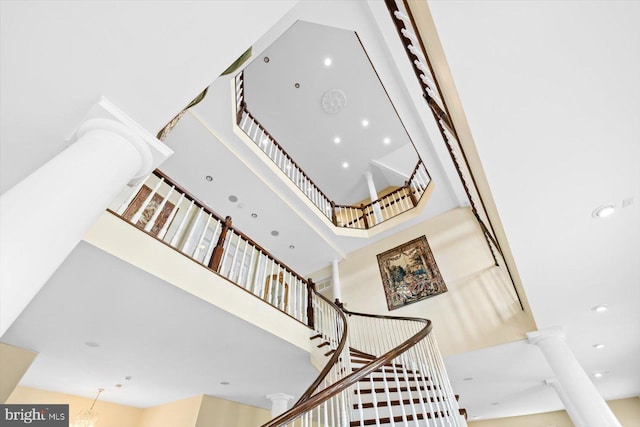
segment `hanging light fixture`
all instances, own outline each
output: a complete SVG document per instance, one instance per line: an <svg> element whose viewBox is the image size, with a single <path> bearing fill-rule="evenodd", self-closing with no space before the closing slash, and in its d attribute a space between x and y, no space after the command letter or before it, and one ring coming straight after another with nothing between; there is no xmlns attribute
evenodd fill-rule
<svg viewBox="0 0 640 427"><path fill-rule="evenodd" d="M99 388L97 394L92 403L89 409L85 409L78 413L74 422L71 427L95 427L98 419L98 413L93 409L100 395L104 390L103 388Z"/></svg>

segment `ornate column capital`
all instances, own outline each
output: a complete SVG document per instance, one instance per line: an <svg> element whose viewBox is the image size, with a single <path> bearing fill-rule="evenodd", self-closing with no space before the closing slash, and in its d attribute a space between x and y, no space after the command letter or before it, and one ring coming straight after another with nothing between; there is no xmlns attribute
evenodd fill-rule
<svg viewBox="0 0 640 427"><path fill-rule="evenodd" d="M72 135L68 140L70 145L84 136L93 132L102 131L118 135L123 138L134 147L140 156L141 165L128 184L134 186L172 155L173 151L148 131L108 100L102 96L99 101L93 105L79 126L73 131Z"/></svg>

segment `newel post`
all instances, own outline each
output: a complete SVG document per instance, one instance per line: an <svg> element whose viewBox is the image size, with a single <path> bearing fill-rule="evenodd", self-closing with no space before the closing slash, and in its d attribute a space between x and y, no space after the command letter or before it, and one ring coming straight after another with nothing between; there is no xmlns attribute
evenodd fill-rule
<svg viewBox="0 0 640 427"><path fill-rule="evenodd" d="M337 223L337 218L335 202L331 200L330 205L331 203L332 221L335 226L339 225Z"/></svg>
<svg viewBox="0 0 640 427"><path fill-rule="evenodd" d="M409 194L409 196L414 207L417 206L418 202L415 196L414 192L409 183L409 181L405 181L405 186Z"/></svg>
<svg viewBox="0 0 640 427"><path fill-rule="evenodd" d="M316 290L316 286L314 282L309 278L306 283L307 287L307 312L308 326L312 329L314 329L315 323L313 305L313 294Z"/></svg>
<svg viewBox="0 0 640 427"><path fill-rule="evenodd" d="M360 208L362 211L362 215L365 229L369 229L369 226L367 216L365 209L364 204L361 204ZM373 208L373 205L372 206Z"/></svg>
<svg viewBox="0 0 640 427"><path fill-rule="evenodd" d="M232 225L232 220L230 216L227 216L222 226L221 232L218 239L208 266L211 270L218 271L223 255L223 249L224 243L226 239L226 235L228 230Z"/></svg>

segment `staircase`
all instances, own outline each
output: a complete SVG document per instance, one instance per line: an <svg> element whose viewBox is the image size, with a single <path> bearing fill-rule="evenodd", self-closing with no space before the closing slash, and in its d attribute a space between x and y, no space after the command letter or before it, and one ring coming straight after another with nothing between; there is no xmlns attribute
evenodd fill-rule
<svg viewBox="0 0 640 427"><path fill-rule="evenodd" d="M334 304L313 290L312 304L315 322L311 338L315 348L314 353L317 365L324 362L324 368L316 380L290 410L262 427L306 427L423 426L466 427L466 411L458 409L457 396L453 394L439 351L431 330L431 322L424 319L383 316L350 312L344 309L340 303Z"/></svg>
<svg viewBox="0 0 640 427"><path fill-rule="evenodd" d="M360 380L354 392L353 410L350 423L350 427L374 425L379 426L390 426L396 423L403 425L415 424L410 422L416 420L446 418L450 416L450 412L446 409L442 408L447 396L442 392L441 387L436 387L431 384L428 377L401 364L389 363L374 371L368 378ZM356 371L374 361L376 357L353 348L350 349L352 371ZM460 415L464 416L465 410L459 410ZM419 426L425 423L414 423Z"/></svg>

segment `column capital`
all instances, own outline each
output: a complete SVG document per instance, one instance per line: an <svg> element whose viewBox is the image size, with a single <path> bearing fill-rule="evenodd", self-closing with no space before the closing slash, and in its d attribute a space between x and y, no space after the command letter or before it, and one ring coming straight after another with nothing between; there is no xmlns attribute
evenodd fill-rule
<svg viewBox="0 0 640 427"><path fill-rule="evenodd" d="M530 344L537 345L541 343L549 340L560 341L565 341L566 337L566 333L563 327L555 326L540 330L527 333L528 340Z"/></svg>
<svg viewBox="0 0 640 427"><path fill-rule="evenodd" d="M273 394L266 395L266 398L270 400L272 403L271 413L272 417L276 417L287 411L288 407L288 401L295 397L284 393L275 393Z"/></svg>
<svg viewBox="0 0 640 427"><path fill-rule="evenodd" d="M286 401L290 400L294 398L294 396L286 394L287 393L275 393L267 395L266 394L266 398L271 401L276 400L286 400Z"/></svg>
<svg viewBox="0 0 640 427"><path fill-rule="evenodd" d="M172 155L173 151L103 96L99 101L93 105L80 124L73 132L68 141L71 145L83 136L95 131L104 131L113 133L120 136L130 143L140 155L141 166L129 183L133 187Z"/></svg>

